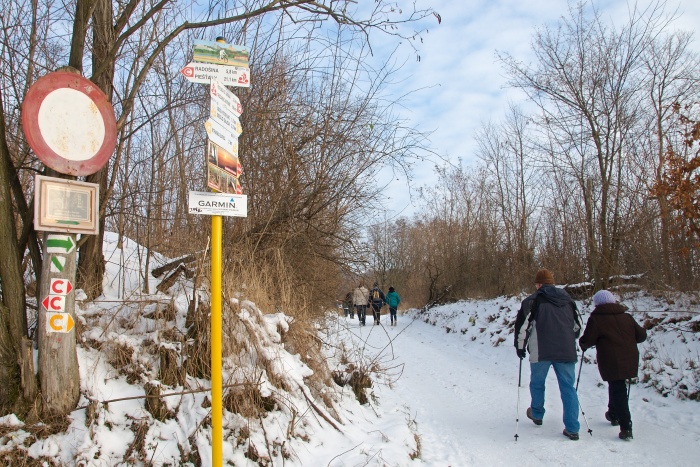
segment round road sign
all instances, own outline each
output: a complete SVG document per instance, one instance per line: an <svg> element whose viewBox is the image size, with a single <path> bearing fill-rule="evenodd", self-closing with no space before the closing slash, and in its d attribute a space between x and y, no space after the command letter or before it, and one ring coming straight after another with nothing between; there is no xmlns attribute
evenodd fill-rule
<svg viewBox="0 0 700 467"><path fill-rule="evenodd" d="M35 82L30 88L25 97L22 108L22 120L24 132L28 143L39 159L47 166L63 174L82 176L94 173L104 166L112 154L116 145L116 122L113 108L106 96L95 84L79 74L66 71L58 71L47 74Z"/></svg>

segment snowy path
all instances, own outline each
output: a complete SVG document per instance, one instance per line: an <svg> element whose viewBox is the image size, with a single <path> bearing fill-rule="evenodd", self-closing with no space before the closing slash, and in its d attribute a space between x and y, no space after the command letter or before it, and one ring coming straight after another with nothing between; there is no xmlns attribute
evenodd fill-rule
<svg viewBox="0 0 700 467"><path fill-rule="evenodd" d="M509 335L502 345L495 347L481 339L474 341L460 333L446 333L444 329L400 316L398 327L357 326L357 322L349 321L351 331L375 349L386 348L390 337L394 340L385 352L393 351L393 361L404 364L403 373L390 389L387 385L374 385L382 411L405 405L416 423L421 440L421 458L424 465L436 466L497 465L635 465L697 465L700 458L700 404L664 398L647 388L633 386L631 394L631 405L635 427L635 441L625 443L617 438L618 428L610 426L603 417L607 403L607 387L598 384L597 369L592 365L584 365L579 392L593 436L588 435L585 420L581 417L581 440L573 443L562 435L561 406L555 375L551 371L547 383L546 414L543 426L535 426L524 415L529 403L529 364L523 363L518 432L519 440L515 443L518 365Z"/></svg>

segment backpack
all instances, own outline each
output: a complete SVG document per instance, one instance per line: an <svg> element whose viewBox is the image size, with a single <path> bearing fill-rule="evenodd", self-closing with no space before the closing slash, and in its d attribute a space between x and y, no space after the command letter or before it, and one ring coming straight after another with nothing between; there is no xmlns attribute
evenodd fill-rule
<svg viewBox="0 0 700 467"><path fill-rule="evenodd" d="M372 293L372 300L375 301L381 301L381 298L379 290L375 288Z"/></svg>

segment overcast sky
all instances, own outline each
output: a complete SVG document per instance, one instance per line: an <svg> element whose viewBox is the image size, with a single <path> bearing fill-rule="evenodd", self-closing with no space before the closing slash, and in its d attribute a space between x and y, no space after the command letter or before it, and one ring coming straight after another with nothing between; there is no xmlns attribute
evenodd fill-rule
<svg viewBox="0 0 700 467"><path fill-rule="evenodd" d="M531 57L530 42L536 27L554 23L568 12L568 0L442 0L438 1L416 0L418 8L433 7L441 16L442 22L439 26L433 17L426 23L430 31L422 35L423 43L419 45L420 62L408 46L399 51L407 60L401 73L408 77L405 85L400 86L399 93L408 88L421 90L403 100L403 116L421 131L432 131L431 144L436 152L456 163L459 157L467 162L474 161L474 134L483 121L498 121L502 119L510 101L517 103L522 101L522 94L512 89L505 89L506 78L495 56L496 51L507 53L526 62ZM670 13L677 8L680 16L674 23L675 28L693 31L695 35L694 49L700 51L700 38L698 32L700 21L700 0L667 0L666 11ZM389 217L400 215L409 216L416 210L410 203L405 179L394 179L387 194L391 212ZM624 0L597 0L593 2L604 16L611 18L618 27L629 17L628 8L635 3ZM415 168L413 186L425 186L433 183L436 160L426 160ZM642 8L651 4L651 0L641 0L636 3Z"/></svg>

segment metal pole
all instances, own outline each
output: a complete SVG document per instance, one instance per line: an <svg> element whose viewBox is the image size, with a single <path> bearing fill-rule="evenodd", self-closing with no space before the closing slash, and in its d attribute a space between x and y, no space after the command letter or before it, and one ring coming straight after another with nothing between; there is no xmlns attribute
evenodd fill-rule
<svg viewBox="0 0 700 467"><path fill-rule="evenodd" d="M223 442L222 419L222 387L223 383L222 374L222 288L221 284L222 270L222 217L215 214L212 218L211 283L211 375L212 421L212 466L223 466L222 447Z"/></svg>
<svg viewBox="0 0 700 467"><path fill-rule="evenodd" d="M585 351L586 350L582 351L580 367L579 368L578 377L576 383L575 391L577 392L577 398L579 401L579 407L587 427L587 431L592 437L592 429L591 429L584 411L582 406L581 405L580 401L580 397L578 397L578 387L580 379L582 367L583 367L584 357Z"/></svg>
<svg viewBox="0 0 700 467"><path fill-rule="evenodd" d="M522 363L523 359L521 357L520 360L519 366L518 389L517 393L518 397L517 399L516 414L516 430L515 439L516 443L519 437L518 433L519 423L519 416L520 394L521 381L522 369Z"/></svg>
<svg viewBox="0 0 700 467"><path fill-rule="evenodd" d="M581 362L579 368L578 375L576 383L576 387L575 388L577 392L578 390L579 382L580 380L584 357L585 351L586 350L582 351L581 360Z"/></svg>

